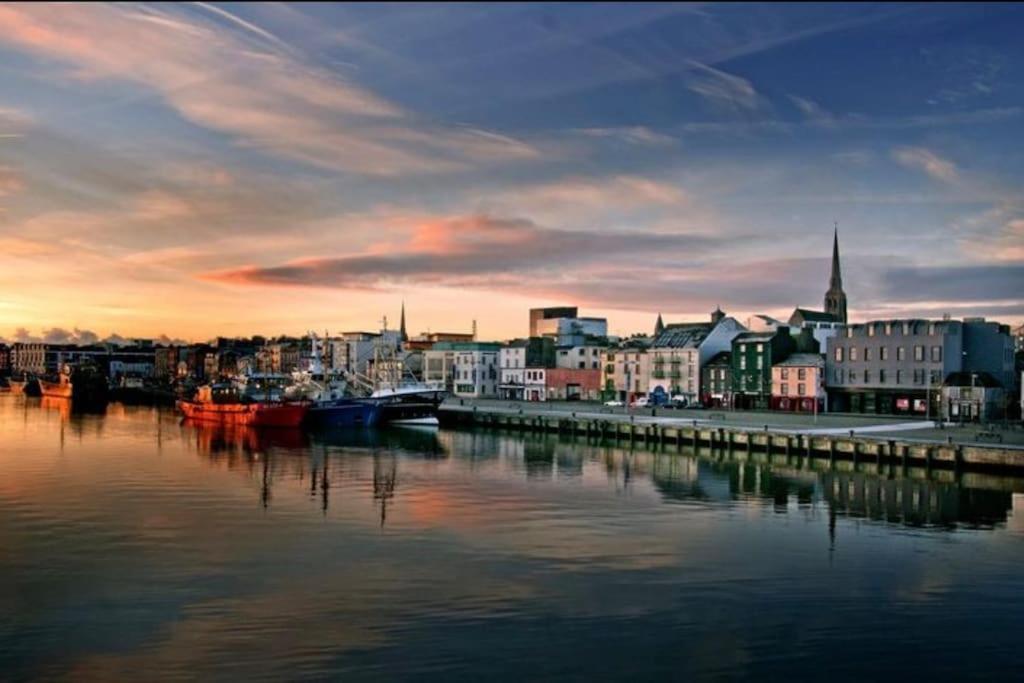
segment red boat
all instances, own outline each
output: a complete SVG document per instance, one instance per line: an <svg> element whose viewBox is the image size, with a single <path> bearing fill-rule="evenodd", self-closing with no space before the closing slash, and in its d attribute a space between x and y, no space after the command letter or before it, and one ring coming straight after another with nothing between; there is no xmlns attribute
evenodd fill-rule
<svg viewBox="0 0 1024 683"><path fill-rule="evenodd" d="M309 402L256 402L243 400L230 385L200 387L195 400L181 400L177 402L178 409L189 419L226 425L242 425L258 427L297 427L303 422L309 407Z"/></svg>
<svg viewBox="0 0 1024 683"><path fill-rule="evenodd" d="M65 398L69 399L73 397L73 386L69 373L61 373L59 380L55 382L45 380L41 378L38 380L42 396L54 398Z"/></svg>

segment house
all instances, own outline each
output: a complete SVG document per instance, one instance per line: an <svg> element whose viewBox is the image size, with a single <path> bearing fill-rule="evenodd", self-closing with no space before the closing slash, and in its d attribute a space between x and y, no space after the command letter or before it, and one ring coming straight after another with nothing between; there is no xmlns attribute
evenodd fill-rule
<svg viewBox="0 0 1024 683"><path fill-rule="evenodd" d="M824 412L826 408L826 394L824 384L824 357L818 353L794 353L772 366L772 375L771 408L775 410L802 412Z"/></svg>
<svg viewBox="0 0 1024 683"><path fill-rule="evenodd" d="M721 407L730 405L731 385L731 351L721 351L707 361L701 369L701 389L702 393L701 400L706 407Z"/></svg>
<svg viewBox="0 0 1024 683"><path fill-rule="evenodd" d="M840 334L828 340L826 359L826 379L830 410L861 413L939 415L940 391L946 379L955 372L988 373L1005 389L1013 390L1016 384L1013 353L1013 341L1007 326L977 318L967 318L962 321L909 319L882 320L847 326Z"/></svg>
<svg viewBox="0 0 1024 683"><path fill-rule="evenodd" d="M499 397L510 400L524 400L525 371L527 367L538 367L543 368L555 366L555 353L554 342L551 338L533 337L532 338L513 340L499 350L499 369L500 373L499 390Z"/></svg>
<svg viewBox="0 0 1024 683"><path fill-rule="evenodd" d="M476 398L497 397L500 376L498 360L501 344L486 342L470 342L468 343L452 343L454 354L454 394L459 397Z"/></svg>
<svg viewBox="0 0 1024 683"><path fill-rule="evenodd" d="M797 349L796 341L787 328L773 332L749 332L740 334L732 340L731 366L732 384L732 407L743 409L766 409L770 407L771 385L771 369L774 364L782 361Z"/></svg>
<svg viewBox="0 0 1024 683"><path fill-rule="evenodd" d="M744 327L719 309L712 313L710 322L683 323L665 325L662 333L655 338L649 351L650 361L650 374L647 381L649 395L666 398L680 396L689 404L699 403L701 395L701 367L717 354L730 349L732 340L745 331Z"/></svg>
<svg viewBox="0 0 1024 683"><path fill-rule="evenodd" d="M546 400L572 400L595 401L601 398L601 368L548 368L545 373L545 392Z"/></svg>
<svg viewBox="0 0 1024 683"><path fill-rule="evenodd" d="M1000 382L987 372L954 372L944 380L941 390L941 405L940 414L944 420L974 422L1002 419L1006 415L1008 394Z"/></svg>

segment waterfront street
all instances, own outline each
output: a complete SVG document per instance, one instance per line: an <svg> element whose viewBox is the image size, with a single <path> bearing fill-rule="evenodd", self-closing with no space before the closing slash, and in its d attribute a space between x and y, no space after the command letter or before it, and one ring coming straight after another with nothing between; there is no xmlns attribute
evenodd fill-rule
<svg viewBox="0 0 1024 683"><path fill-rule="evenodd" d="M762 430L767 426L769 431L779 433L848 436L851 430L859 437L885 440L897 438L903 441L938 443L977 444L995 445L1024 448L1024 428L1018 423L995 423L990 427L976 424L960 425L955 423L940 425L935 421L894 416L873 416L827 413L817 415L789 412L736 411L725 409L634 408L606 406L600 403L571 401L530 402L489 399L454 399L444 402L444 410L471 410L475 407L502 414L572 415L579 418L631 421L641 424L659 424L691 427L696 422L701 427L722 427L745 430ZM995 443L991 438L979 440L978 433L998 434L1001 441Z"/></svg>

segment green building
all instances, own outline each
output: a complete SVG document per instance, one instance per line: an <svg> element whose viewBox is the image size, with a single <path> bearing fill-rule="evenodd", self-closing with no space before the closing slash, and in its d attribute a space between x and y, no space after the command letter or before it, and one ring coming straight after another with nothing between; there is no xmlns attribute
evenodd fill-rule
<svg viewBox="0 0 1024 683"><path fill-rule="evenodd" d="M797 341L789 332L788 327L776 331L743 333L733 339L731 359L732 408L769 410L771 393L771 369L773 364L780 362L797 350Z"/></svg>

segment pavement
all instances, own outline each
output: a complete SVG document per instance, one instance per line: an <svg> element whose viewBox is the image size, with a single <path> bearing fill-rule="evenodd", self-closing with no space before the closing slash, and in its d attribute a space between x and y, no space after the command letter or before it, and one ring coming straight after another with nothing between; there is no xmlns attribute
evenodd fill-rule
<svg viewBox="0 0 1024 683"><path fill-rule="evenodd" d="M894 438L909 441L1024 447L1024 425L1017 423L987 425L946 423L923 419L911 419L901 416L883 416L827 413L815 415L805 413L692 409L610 407L590 402L526 402L489 399L449 399L444 405L453 409L471 410L475 407L501 413L546 415L573 414L577 417L589 419L630 420L636 423L690 426L696 423L702 426L765 430L783 433L825 435L848 435L852 430L855 435L881 439Z"/></svg>

